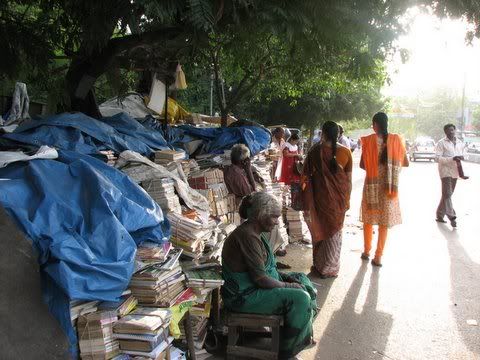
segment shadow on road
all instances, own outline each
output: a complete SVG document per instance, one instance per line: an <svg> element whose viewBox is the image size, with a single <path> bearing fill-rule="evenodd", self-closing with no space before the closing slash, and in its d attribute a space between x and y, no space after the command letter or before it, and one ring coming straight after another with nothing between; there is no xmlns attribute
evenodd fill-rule
<svg viewBox="0 0 480 360"><path fill-rule="evenodd" d="M317 289L317 306L320 310L321 313L322 309L322 308L327 298L332 285L335 279L334 278L328 279L322 279L311 272L307 275Z"/></svg>
<svg viewBox="0 0 480 360"><path fill-rule="evenodd" d="M444 225L438 224L439 229L446 241L450 257L451 298L452 303L451 307L457 323L457 327L467 348L476 355L480 355L480 332L478 326L472 326L467 324L467 320L472 319L480 321L480 288L478 279L480 272L480 265L471 260L467 253L459 241L459 233L455 230L451 230Z"/></svg>
<svg viewBox="0 0 480 360"><path fill-rule="evenodd" d="M357 313L354 308L361 291L367 271L370 267L367 263L363 262L356 275L343 301L341 308L333 314L321 340L317 346L318 348L315 358L328 360L333 359L375 359L388 358L384 353L393 323L392 315L377 310L380 271L372 268L366 299L361 312Z"/></svg>

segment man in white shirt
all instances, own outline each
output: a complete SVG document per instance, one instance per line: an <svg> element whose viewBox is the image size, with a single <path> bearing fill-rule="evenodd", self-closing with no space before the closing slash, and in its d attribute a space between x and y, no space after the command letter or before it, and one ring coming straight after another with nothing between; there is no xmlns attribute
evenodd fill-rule
<svg viewBox="0 0 480 360"><path fill-rule="evenodd" d="M343 145L349 149L351 149L351 145L350 141L344 134L344 130L342 126L343 125L338 125L339 129L339 135L338 142Z"/></svg>
<svg viewBox="0 0 480 360"><path fill-rule="evenodd" d="M438 167L442 185L442 195L436 214L436 221L439 222L445 223L444 217L447 216L451 223L452 227L457 227L456 215L451 198L455 189L458 177L464 177L461 162L464 158L465 144L455 137L456 127L452 124L448 124L444 126L444 130L446 137L440 140L436 146L436 154L438 162Z"/></svg>

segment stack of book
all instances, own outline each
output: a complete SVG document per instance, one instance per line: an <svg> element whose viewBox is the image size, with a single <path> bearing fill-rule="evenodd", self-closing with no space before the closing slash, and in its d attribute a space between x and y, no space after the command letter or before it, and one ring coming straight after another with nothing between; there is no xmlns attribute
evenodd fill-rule
<svg viewBox="0 0 480 360"><path fill-rule="evenodd" d="M209 240L205 242L205 248L202 256L198 262L202 264L205 263L221 263L221 255L223 248L224 243L226 239L237 226L232 223L226 222L218 225L214 232L212 236Z"/></svg>
<svg viewBox="0 0 480 360"><path fill-rule="evenodd" d="M145 241L138 246L136 256L136 260L142 262L146 265L157 264L162 263L166 261L169 254L172 249L172 246L170 242L161 243L161 244L149 241Z"/></svg>
<svg viewBox="0 0 480 360"><path fill-rule="evenodd" d="M82 360L96 360L103 359L107 360L113 358L119 354L119 342L113 338L113 325L118 319L117 315L115 311L98 311L85 315L79 316L77 323L78 338L79 340L80 356Z"/></svg>
<svg viewBox="0 0 480 360"><path fill-rule="evenodd" d="M211 168L192 172L188 180L191 187L195 189L201 189L205 190L210 188L210 186L215 184L224 183L223 171L217 168Z"/></svg>
<svg viewBox="0 0 480 360"><path fill-rule="evenodd" d="M190 316L191 318L194 345L196 352L202 350L204 346L207 334L208 317L199 316L191 314ZM179 325L181 333L181 338L182 342L186 345L186 336L185 331L184 324L182 321Z"/></svg>
<svg viewBox="0 0 480 360"><path fill-rule="evenodd" d="M183 269L186 277L186 282L188 287L193 289L197 295L205 295L209 293L214 289L222 286L224 282L222 277L220 268L216 267L195 267L197 268Z"/></svg>
<svg viewBox="0 0 480 360"><path fill-rule="evenodd" d="M169 150L160 150L155 152L154 161L155 163L163 165L171 162L183 160L185 157L185 152L181 151Z"/></svg>
<svg viewBox="0 0 480 360"><path fill-rule="evenodd" d="M215 217L220 217L228 214L230 209L229 205L232 200L225 183L221 183L208 185L210 187L207 189L198 189L197 191L203 195L207 200L209 202L211 215ZM235 204L235 198L233 195L233 204ZM235 205L233 205L233 209L235 209Z"/></svg>
<svg viewBox="0 0 480 360"><path fill-rule="evenodd" d="M179 264L179 258L182 252L172 250L167 259L163 264L153 264L137 272L132 276L129 287L132 293L138 300L138 304L156 307L171 307L176 301L186 290L184 283L185 277Z"/></svg>
<svg viewBox="0 0 480 360"><path fill-rule="evenodd" d="M107 160L107 164L111 166L114 166L118 158L117 157L113 151L109 150L104 150L106 151L99 151L99 153L103 155Z"/></svg>
<svg viewBox="0 0 480 360"><path fill-rule="evenodd" d="M203 224L199 221L174 213L169 213L167 216L170 222L171 228L171 243L182 249L185 256L193 259L197 259L201 257L205 246L205 242L212 236L213 230L212 226Z"/></svg>
<svg viewBox="0 0 480 360"><path fill-rule="evenodd" d="M72 324L76 324L75 323L77 319L80 315L85 315L90 313L95 312L98 310L98 304L101 302L97 301L88 301L76 300L72 300L70 303L70 313Z"/></svg>
<svg viewBox="0 0 480 360"><path fill-rule="evenodd" d="M297 242L299 241L307 243L311 243L311 237L310 232L303 216L303 211L297 211L291 208L288 208L286 214L287 221L288 225L288 230L291 243L292 242Z"/></svg>
<svg viewBox="0 0 480 360"><path fill-rule="evenodd" d="M98 309L102 311L108 311L116 314L120 318L124 317L134 310L138 303L138 300L131 294L121 296L119 301L103 302L98 305Z"/></svg>
<svg viewBox="0 0 480 360"><path fill-rule="evenodd" d="M145 190L159 205L165 213L172 212L181 213L182 209L180 204L179 199L175 192L174 183L173 179L167 178L161 179L155 179L147 181L142 182L141 185Z"/></svg>
<svg viewBox="0 0 480 360"><path fill-rule="evenodd" d="M211 296L210 294L200 299L197 295L197 301L190 309L190 317L192 325L192 329L194 341L195 350L196 354L201 354L202 352L207 334L207 330L208 320L210 316L211 304ZM182 321L179 325L181 333L181 338L183 343L186 344L186 340L185 329Z"/></svg>
<svg viewBox="0 0 480 360"><path fill-rule="evenodd" d="M169 335L168 329L171 319L171 312L167 309L160 309L140 307L131 314L126 316L115 323L113 329L115 338L119 343L120 351L124 354L130 355L132 357L139 357L147 359L163 359L169 356L170 345L173 340Z"/></svg>

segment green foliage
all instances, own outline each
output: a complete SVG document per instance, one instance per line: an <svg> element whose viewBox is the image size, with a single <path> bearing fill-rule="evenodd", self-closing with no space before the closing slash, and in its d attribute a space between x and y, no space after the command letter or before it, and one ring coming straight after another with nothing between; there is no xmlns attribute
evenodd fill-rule
<svg viewBox="0 0 480 360"><path fill-rule="evenodd" d="M401 132L412 139L418 136L428 136L437 140L444 136L443 126L448 123L458 124L459 118L461 111L461 97L445 89L441 89L432 92L431 94L422 94L416 99L399 98L393 99L393 108L395 113L411 114L415 118L411 120L405 118L401 119Z"/></svg>

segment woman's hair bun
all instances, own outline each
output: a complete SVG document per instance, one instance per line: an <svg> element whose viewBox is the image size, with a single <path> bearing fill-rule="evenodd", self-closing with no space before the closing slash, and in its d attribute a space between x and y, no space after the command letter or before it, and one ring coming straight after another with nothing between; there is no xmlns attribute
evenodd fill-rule
<svg viewBox="0 0 480 360"><path fill-rule="evenodd" d="M239 209L239 214L242 219L247 219L248 217L248 211L252 206L252 195L246 195L242 200Z"/></svg>

